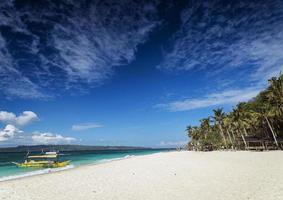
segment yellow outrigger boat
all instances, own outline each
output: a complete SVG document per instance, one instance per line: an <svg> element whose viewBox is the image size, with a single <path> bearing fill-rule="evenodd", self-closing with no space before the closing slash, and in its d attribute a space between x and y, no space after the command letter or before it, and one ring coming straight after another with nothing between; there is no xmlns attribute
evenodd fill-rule
<svg viewBox="0 0 283 200"><path fill-rule="evenodd" d="M63 167L67 166L70 162L69 160L63 161L58 161L59 155L57 152L47 152L39 155L30 155L29 157L29 153L28 153L24 162L20 163L13 162L16 166L21 167L26 167L43 168L54 168Z"/></svg>

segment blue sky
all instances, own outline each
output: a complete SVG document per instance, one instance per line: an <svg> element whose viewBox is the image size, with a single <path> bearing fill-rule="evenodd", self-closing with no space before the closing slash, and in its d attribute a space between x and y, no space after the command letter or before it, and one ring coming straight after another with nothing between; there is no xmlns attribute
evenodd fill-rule
<svg viewBox="0 0 283 200"><path fill-rule="evenodd" d="M43 4L39 1L26 1L8 0L0 3L0 94L0 120L2 129L0 131L0 146L11 146L21 144L51 144L126 145L162 147L177 146L185 144L187 140L185 128L188 124L196 125L200 118L212 115L211 110L216 107L223 107L228 110L241 101L251 100L260 90L266 87L268 78L279 74L283 65L283 1L226 1L222 0L204 1L118 1L47 1Z"/></svg>

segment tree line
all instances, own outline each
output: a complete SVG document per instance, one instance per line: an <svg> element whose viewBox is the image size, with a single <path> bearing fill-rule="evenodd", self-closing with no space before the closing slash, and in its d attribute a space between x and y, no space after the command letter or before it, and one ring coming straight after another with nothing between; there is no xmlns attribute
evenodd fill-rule
<svg viewBox="0 0 283 200"><path fill-rule="evenodd" d="M242 102L235 106L231 112L225 113L222 108L214 109L213 111L213 115L200 120L200 124L197 126L188 125L186 130L190 140L188 144L189 149L201 150L230 149L247 149L249 143L248 139L252 137L254 141L258 141L264 144L269 143L277 149L282 148L283 130L283 75L280 74L278 77L273 77L268 81L269 85L265 90L261 92L253 99L247 102Z"/></svg>

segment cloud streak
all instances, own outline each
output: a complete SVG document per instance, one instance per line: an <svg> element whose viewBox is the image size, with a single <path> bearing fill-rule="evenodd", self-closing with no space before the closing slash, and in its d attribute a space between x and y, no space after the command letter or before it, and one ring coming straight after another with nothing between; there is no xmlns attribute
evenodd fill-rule
<svg viewBox="0 0 283 200"><path fill-rule="evenodd" d="M262 89L258 88L247 88L245 89L238 90L240 89L233 90L227 90L219 93L215 93L209 94L204 97L200 98L187 99L179 101L175 101L163 104L160 104L156 105L156 107L164 109L168 111L174 112L185 111L202 108L214 106L227 105L232 105L241 102L250 100L256 96L259 92Z"/></svg>
<svg viewBox="0 0 283 200"><path fill-rule="evenodd" d="M76 124L72 126L72 130L75 131L82 131L96 128L100 128L104 126L101 125L96 123L83 123L81 124Z"/></svg>
<svg viewBox="0 0 283 200"><path fill-rule="evenodd" d="M180 29L172 36L171 42L164 51L164 59L158 66L159 69L171 72L176 72L201 73L205 78L206 83L208 83L206 90L217 91L203 94L197 98L193 98L183 99L157 105L157 107L170 111L184 111L212 106L233 105L239 102L249 100L257 94L259 90L266 87L267 79L273 76L277 76L283 69L283 5L281 0L267 1L235 1L215 0L213 1L206 0L202 1L195 1L189 2L187 6L180 15L181 23Z"/></svg>
<svg viewBox="0 0 283 200"><path fill-rule="evenodd" d="M189 2L187 7L181 14L181 29L172 37L172 46L165 49L164 60L157 68L169 71L185 71L202 70L211 74L217 74L226 72L234 73L236 68L248 73L253 72L251 76L247 75L246 78L261 83L271 76L277 75L283 68L283 31L283 5L281 0L267 1L230 1L218 0L210 1L199 1Z"/></svg>
<svg viewBox="0 0 283 200"><path fill-rule="evenodd" d="M144 1L137 2L133 1L116 1L112 0L102 1L89 1L85 0L81 1L60 0L55 3L51 1L45 2L44 6L39 2L34 2L2 1L0 4L0 75L1 79L0 88L3 94L8 97L31 98L45 98L54 95L54 90L61 88L65 91L74 89L82 90L88 87L93 87L101 84L111 76L116 67L127 64L134 60L138 45L145 42L149 34L159 23L157 16L157 1L148 2Z"/></svg>

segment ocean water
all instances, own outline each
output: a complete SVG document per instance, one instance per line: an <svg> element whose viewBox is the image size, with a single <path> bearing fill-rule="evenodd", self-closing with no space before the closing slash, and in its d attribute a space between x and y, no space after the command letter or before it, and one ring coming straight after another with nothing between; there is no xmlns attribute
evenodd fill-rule
<svg viewBox="0 0 283 200"><path fill-rule="evenodd" d="M62 154L61 159L65 160L69 160L72 162L68 166L60 168L47 169L33 168L20 168L15 166L12 162L22 162L24 159L26 153L0 153L0 181L10 180L12 179L29 176L40 174L49 173L55 171L65 170L82 165L91 164L96 164L109 161L120 159L124 159L133 156L145 155L150 154L161 152L170 151L167 149L152 149L148 150L110 150L88 151L84 151L62 152L59 153Z"/></svg>

